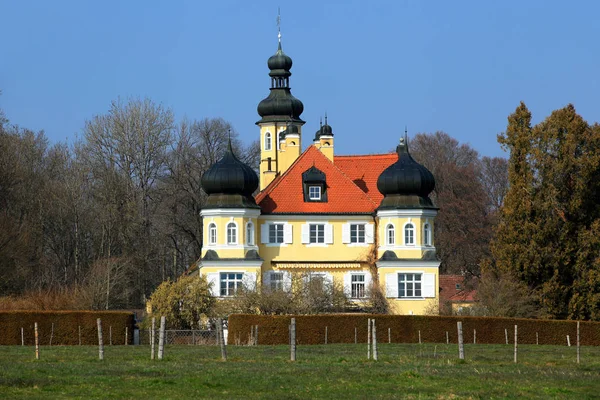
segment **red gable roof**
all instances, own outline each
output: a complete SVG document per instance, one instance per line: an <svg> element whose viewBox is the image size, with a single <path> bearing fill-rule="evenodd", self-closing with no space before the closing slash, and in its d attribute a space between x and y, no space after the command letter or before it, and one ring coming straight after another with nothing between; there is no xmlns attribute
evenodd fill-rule
<svg viewBox="0 0 600 400"><path fill-rule="evenodd" d="M379 166L383 163L370 163L367 158L376 156L349 156L335 157L335 165L315 147L310 145L283 174L274 179L268 187L256 196L256 201L264 213L369 213L375 210L382 197L376 188L376 180L380 173L397 158L397 156L384 167ZM305 202L303 194L302 173L314 165L318 169L325 173L326 179L328 202ZM342 163L351 173L351 179L343 168L338 167L337 162L341 157ZM366 192L360 184L352 181L361 178L365 180ZM366 159L357 161L346 160L355 158ZM377 195L376 200L371 197L375 191ZM368 180L362 177L368 172ZM365 169L361 174L360 169ZM376 168L371 165L376 164Z"/></svg>
<svg viewBox="0 0 600 400"><path fill-rule="evenodd" d="M341 170L378 205L384 197L377 188L377 181L380 174L389 166L398 160L398 156L395 152L386 154L339 156L334 156L334 163Z"/></svg>
<svg viewBox="0 0 600 400"><path fill-rule="evenodd" d="M470 290L465 287L465 278L461 275L439 275L439 284L440 288L439 292L440 304L447 301L452 302L471 302L476 301L477 290Z"/></svg>

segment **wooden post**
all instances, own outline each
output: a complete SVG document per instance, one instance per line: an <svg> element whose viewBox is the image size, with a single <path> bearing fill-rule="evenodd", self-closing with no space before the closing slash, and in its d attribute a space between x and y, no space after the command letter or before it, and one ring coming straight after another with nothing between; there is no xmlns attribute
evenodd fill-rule
<svg viewBox="0 0 600 400"><path fill-rule="evenodd" d="M473 339L473 343L476 344L476 329L474 329L473 335L474 333Z"/></svg>
<svg viewBox="0 0 600 400"><path fill-rule="evenodd" d="M161 316L160 323L159 338L158 359L161 360L163 359L164 353L165 331L165 329L166 321L165 316Z"/></svg>
<svg viewBox="0 0 600 400"><path fill-rule="evenodd" d="M369 317L368 322L368 336L367 340L368 346L368 354L367 354L369 361L371 358L371 320Z"/></svg>
<svg viewBox="0 0 600 400"><path fill-rule="evenodd" d="M109 325L109 345L112 346L112 327L113 326Z"/></svg>
<svg viewBox="0 0 600 400"><path fill-rule="evenodd" d="M536 334L536 345L539 345L539 335L537 331Z"/></svg>
<svg viewBox="0 0 600 400"><path fill-rule="evenodd" d="M388 328L388 343L391 344L391 328Z"/></svg>
<svg viewBox="0 0 600 400"><path fill-rule="evenodd" d="M569 347L571 346L570 340L570 336L568 335L566 336L568 348Z"/></svg>
<svg viewBox="0 0 600 400"><path fill-rule="evenodd" d="M150 338L151 352L151 360L154 360L155 358L155 321L155 317L153 317L152 320L151 328L149 334Z"/></svg>
<svg viewBox="0 0 600 400"><path fill-rule="evenodd" d="M99 359L103 361L104 355L103 337L102 330L102 325L100 317L99 319L98 317L97 322L98 337L99 351Z"/></svg>
<svg viewBox="0 0 600 400"><path fill-rule="evenodd" d="M291 318L290 333L290 347L291 355L290 353L291 359L290 357L291 361L296 361L296 322L295 318Z"/></svg>
<svg viewBox="0 0 600 400"><path fill-rule="evenodd" d="M328 328L326 325L325 330L325 344L328 344Z"/></svg>
<svg viewBox="0 0 600 400"><path fill-rule="evenodd" d="M506 328L505 329L505 341L507 345L509 344L508 337L508 332Z"/></svg>
<svg viewBox="0 0 600 400"><path fill-rule="evenodd" d="M517 325L514 325L514 363L517 363L518 345L518 329Z"/></svg>
<svg viewBox="0 0 600 400"><path fill-rule="evenodd" d="M580 362L580 323L581 322L577 321L577 344L576 342L577 348L577 364L581 363Z"/></svg>
<svg viewBox="0 0 600 400"><path fill-rule="evenodd" d="M125 345L128 345L128 327L125 327Z"/></svg>
<svg viewBox="0 0 600 400"><path fill-rule="evenodd" d="M81 326L78 326L78 331L79 343L80 347L82 343L81 338Z"/></svg>
<svg viewBox="0 0 600 400"><path fill-rule="evenodd" d="M372 338L373 350L373 358L376 362L378 359L377 341L376 326L376 322L374 318L372 321L373 328L372 329L373 340Z"/></svg>
<svg viewBox="0 0 600 400"><path fill-rule="evenodd" d="M457 322L458 337L459 355L459 359L464 359L464 346L463 341L462 322L460 321Z"/></svg>
<svg viewBox="0 0 600 400"><path fill-rule="evenodd" d="M38 328L38 324L36 321L34 324L35 348L35 354L36 360L39 360L40 357L39 352L39 343Z"/></svg>
<svg viewBox="0 0 600 400"><path fill-rule="evenodd" d="M422 331L418 330L418 340L420 345L422 343L421 338L421 332Z"/></svg>
<svg viewBox="0 0 600 400"><path fill-rule="evenodd" d="M195 336L195 330L192 330L192 344L195 345L196 345Z"/></svg>
<svg viewBox="0 0 600 400"><path fill-rule="evenodd" d="M258 345L258 325L256 325L255 328L255 345ZM223 331L222 326L221 328L221 334L222 335L220 336L224 336ZM224 337L223 338L224 341Z"/></svg>
<svg viewBox="0 0 600 400"><path fill-rule="evenodd" d="M448 346L449 343L449 334L447 330L446 332L446 342Z"/></svg>
<svg viewBox="0 0 600 400"><path fill-rule="evenodd" d="M22 346L24 346L24 330L22 326L21 328L21 338Z"/></svg>
<svg viewBox="0 0 600 400"><path fill-rule="evenodd" d="M227 360L226 345L224 340L223 329L223 324L222 319L218 319L217 322L217 328L220 333L218 336L220 337L220 345L222 360L225 361ZM258 326L255 327L258 328Z"/></svg>
<svg viewBox="0 0 600 400"><path fill-rule="evenodd" d="M54 327L54 323L52 323L51 326L51 332L49 344L51 347L52 343L53 335Z"/></svg>
<svg viewBox="0 0 600 400"><path fill-rule="evenodd" d="M355 327L355 336L354 334L355 338L355 344L357 344L357 327Z"/></svg>

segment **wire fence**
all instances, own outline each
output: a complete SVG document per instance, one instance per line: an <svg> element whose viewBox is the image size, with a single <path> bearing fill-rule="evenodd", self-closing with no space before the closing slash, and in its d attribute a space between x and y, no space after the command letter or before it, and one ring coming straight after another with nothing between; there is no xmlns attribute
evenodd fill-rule
<svg viewBox="0 0 600 400"><path fill-rule="evenodd" d="M217 338L217 334L216 330L165 330L165 345L209 345L214 346L218 345ZM140 330L140 345L150 345L151 341L151 329ZM155 337L157 340L158 336L158 330L156 330Z"/></svg>

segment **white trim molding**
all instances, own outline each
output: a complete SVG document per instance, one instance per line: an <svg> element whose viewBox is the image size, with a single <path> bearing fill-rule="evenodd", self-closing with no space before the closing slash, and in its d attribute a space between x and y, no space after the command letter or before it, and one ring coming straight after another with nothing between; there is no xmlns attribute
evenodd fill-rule
<svg viewBox="0 0 600 400"><path fill-rule="evenodd" d="M260 215L261 211L257 209L239 208L217 208L213 209L202 209L200 213L202 217L214 216L237 217L243 217L256 218Z"/></svg>
<svg viewBox="0 0 600 400"><path fill-rule="evenodd" d="M402 218L409 217L416 217L414 218L423 217L435 217L439 211L432 209L402 209L394 210L383 210L377 211L377 217L381 218L388 217L393 218L404 217Z"/></svg>
<svg viewBox="0 0 600 400"><path fill-rule="evenodd" d="M392 261L377 261L375 265L379 268L439 268L441 262L440 261L408 260L396 260Z"/></svg>

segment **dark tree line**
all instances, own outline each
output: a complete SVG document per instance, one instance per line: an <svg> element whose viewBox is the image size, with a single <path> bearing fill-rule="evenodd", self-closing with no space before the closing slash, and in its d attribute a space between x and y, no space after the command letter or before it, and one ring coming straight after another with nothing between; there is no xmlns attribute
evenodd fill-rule
<svg viewBox="0 0 600 400"><path fill-rule="evenodd" d="M224 153L230 129L234 151L248 164L258 166L259 142L244 146L229 123L221 119L184 120L176 122L171 110L148 99L133 99L126 101L114 101L106 114L97 115L86 122L81 140L71 147L61 143L50 145L43 132L36 132L11 124L0 110L0 295L17 295L29 291L76 290L85 294L84 306L97 308L139 307L158 284L168 278L177 278L199 257L202 240L202 227L199 212L206 199L199 182L203 172Z"/></svg>

